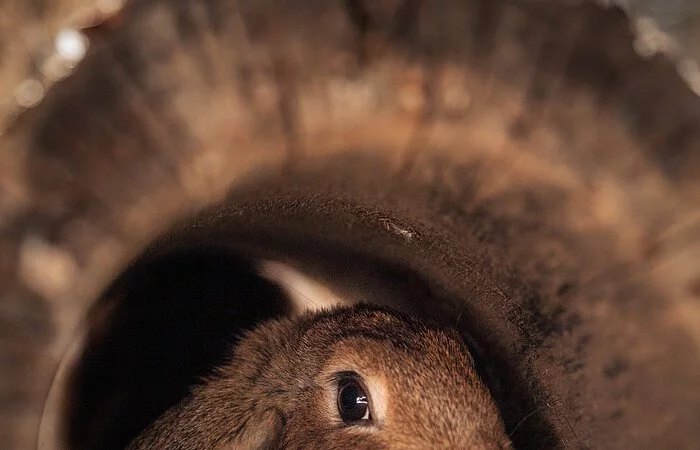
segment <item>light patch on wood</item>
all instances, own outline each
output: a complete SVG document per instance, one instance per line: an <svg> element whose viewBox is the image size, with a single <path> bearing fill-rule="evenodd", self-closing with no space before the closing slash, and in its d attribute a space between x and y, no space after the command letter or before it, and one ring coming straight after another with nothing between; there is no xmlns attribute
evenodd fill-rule
<svg viewBox="0 0 700 450"><path fill-rule="evenodd" d="M31 237L24 240L20 249L19 266L19 275L26 285L35 292L48 298L57 299L72 288L78 273L78 266L70 253L41 239Z"/></svg>

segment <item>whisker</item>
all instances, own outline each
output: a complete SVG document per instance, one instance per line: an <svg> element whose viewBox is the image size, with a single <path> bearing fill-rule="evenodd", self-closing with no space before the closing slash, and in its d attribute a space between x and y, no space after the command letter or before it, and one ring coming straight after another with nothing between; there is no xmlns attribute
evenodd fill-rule
<svg viewBox="0 0 700 450"><path fill-rule="evenodd" d="M542 409L540 408L542 407L538 407L523 417L515 426L508 435L510 439L513 435L522 424L533 415Z"/></svg>
<svg viewBox="0 0 700 450"><path fill-rule="evenodd" d="M316 302L309 296L305 294L298 289L294 287L290 284L286 282L278 280L276 280L275 283L279 284L305 298L307 301L320 309L320 304Z"/></svg>

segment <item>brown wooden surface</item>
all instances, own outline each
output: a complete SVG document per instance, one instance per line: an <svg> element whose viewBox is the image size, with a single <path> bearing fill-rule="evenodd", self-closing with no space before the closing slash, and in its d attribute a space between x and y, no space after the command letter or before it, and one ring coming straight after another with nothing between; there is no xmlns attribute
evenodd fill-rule
<svg viewBox="0 0 700 450"><path fill-rule="evenodd" d="M206 221L224 229L284 231L271 226L284 218L303 235L323 236L408 265L470 305L479 335L523 378L557 445L573 448L692 448L700 439L700 318L699 133L700 103L664 56L643 60L635 54L624 14L588 5L573 7L554 2L461 1L376 3L375 9L349 9L345 1L134 2L117 25L94 39L89 55L70 77L53 86L40 106L21 115L0 137L0 441L9 448L32 448L44 399L57 362L89 304L131 258L174 221L229 196L236 208L221 211ZM15 40L27 26L47 22L51 31L78 3L47 2L43 8L7 1L2 6L0 89L3 101L27 72L32 55ZM408 230L416 237L410 244L388 237L385 230ZM513 428L524 415L513 414L508 423Z"/></svg>

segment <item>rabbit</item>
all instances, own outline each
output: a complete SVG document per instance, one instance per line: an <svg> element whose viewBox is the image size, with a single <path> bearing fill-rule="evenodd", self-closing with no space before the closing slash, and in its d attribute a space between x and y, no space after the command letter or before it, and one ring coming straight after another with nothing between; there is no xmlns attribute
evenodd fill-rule
<svg viewBox="0 0 700 450"><path fill-rule="evenodd" d="M191 395L166 412L131 442L130 449L422 449L500 449L512 448L494 400L476 372L473 359L457 331L434 326L386 307L360 303L304 312L296 316L273 319L246 333L238 343L229 362L192 390Z"/></svg>

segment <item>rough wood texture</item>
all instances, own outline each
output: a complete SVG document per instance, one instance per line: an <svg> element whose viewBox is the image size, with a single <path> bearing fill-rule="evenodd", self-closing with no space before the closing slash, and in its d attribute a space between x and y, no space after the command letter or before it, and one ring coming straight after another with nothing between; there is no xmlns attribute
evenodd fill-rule
<svg viewBox="0 0 700 450"><path fill-rule="evenodd" d="M71 76L53 86L39 106L24 113L0 137L0 399L0 441L9 448L31 449L54 368L89 304L133 256L175 221L227 197L236 208L217 212L202 222L226 230L269 230L284 217L305 236L321 236L408 265L457 298L465 299L477 333L522 380L520 385L552 434L545 445L581 448L692 448L700 439L700 304L700 185L700 101L661 55L646 61L637 56L624 14L587 4L574 7L551 1L525 2L482 0L429 2L293 1L177 1L133 1L119 22L96 32L89 54ZM12 84L25 76L29 54L7 35L46 19L54 27L75 4L57 1L42 7L20 1L3 4L1 91L4 102ZM506 420L520 433L527 429L526 412L515 409ZM263 179L274 201L247 185ZM523 448L543 445L513 434Z"/></svg>

